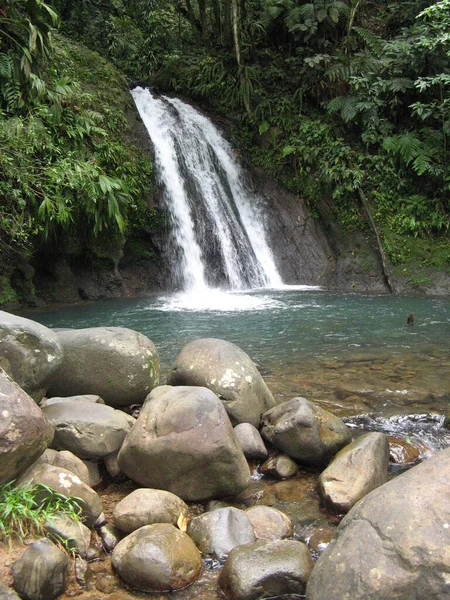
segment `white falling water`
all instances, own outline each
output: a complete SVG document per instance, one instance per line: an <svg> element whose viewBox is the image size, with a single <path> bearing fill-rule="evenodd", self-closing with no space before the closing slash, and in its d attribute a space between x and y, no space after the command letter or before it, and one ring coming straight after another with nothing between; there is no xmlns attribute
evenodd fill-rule
<svg viewBox="0 0 450 600"><path fill-rule="evenodd" d="M244 176L233 154L232 148L213 124L191 106L179 100L164 97L156 98L146 89L137 87L132 92L136 105L155 147L155 161L159 179L164 191L164 198L172 219L174 233L179 252L178 277L186 291L197 294L206 292L219 282L225 282L231 290L265 287L282 287L282 282L266 239L263 220L262 201L247 190L244 184Z"/></svg>

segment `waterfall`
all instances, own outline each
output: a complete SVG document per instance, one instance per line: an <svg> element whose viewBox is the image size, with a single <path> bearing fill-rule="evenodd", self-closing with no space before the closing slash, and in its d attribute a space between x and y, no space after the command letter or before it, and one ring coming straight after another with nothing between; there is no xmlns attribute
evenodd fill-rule
<svg viewBox="0 0 450 600"><path fill-rule="evenodd" d="M224 283L230 290L240 290L263 287L280 287L282 282L265 236L263 201L249 190L244 181L245 177L234 155L230 145L211 121L192 107L178 99L153 96L148 89L137 87L132 92L135 103L155 148L155 159L158 181L163 191L163 199L171 217L177 256L175 275L178 284L188 292L201 292Z"/></svg>

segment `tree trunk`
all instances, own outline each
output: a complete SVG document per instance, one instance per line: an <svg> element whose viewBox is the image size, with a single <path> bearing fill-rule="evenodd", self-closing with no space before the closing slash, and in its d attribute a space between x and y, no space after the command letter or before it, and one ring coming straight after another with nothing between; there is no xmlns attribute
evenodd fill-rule
<svg viewBox="0 0 450 600"><path fill-rule="evenodd" d="M208 29L207 25L206 4L206 0L198 0L199 9L200 15L200 20L202 35L202 39L205 45L207 45L208 41Z"/></svg>
<svg viewBox="0 0 450 600"><path fill-rule="evenodd" d="M212 4L215 23L216 30L217 32L217 36L220 45L223 45L223 34L222 27L221 12L220 7L219 0L212 0Z"/></svg>
<svg viewBox="0 0 450 600"><path fill-rule="evenodd" d="M362 189L358 187L358 192L363 206L365 210L372 228L375 234L377 242L378 249L380 256L383 278L386 286L392 294L393 290L390 280L390 276L386 257L377 226L373 218L369 203Z"/></svg>
<svg viewBox="0 0 450 600"><path fill-rule="evenodd" d="M224 12L224 42L227 47L231 46L232 40L232 30L231 7L231 0L223 0Z"/></svg>

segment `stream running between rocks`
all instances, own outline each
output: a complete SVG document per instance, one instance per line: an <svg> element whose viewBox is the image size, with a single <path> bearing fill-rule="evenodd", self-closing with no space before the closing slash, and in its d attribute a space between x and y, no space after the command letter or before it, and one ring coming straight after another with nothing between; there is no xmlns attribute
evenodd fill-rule
<svg viewBox="0 0 450 600"><path fill-rule="evenodd" d="M302 395L344 419L356 435L363 431L381 431L412 446L416 452L414 460L426 457L450 445L450 431L446 426L446 419L450 414L450 303L448 299L340 294L314 289L287 288L228 294L217 291L210 297L196 299L183 294L134 300L106 301L78 306L33 310L24 315L49 327L70 327L119 326L141 331L154 342L160 354L163 374L167 373L181 349L194 339L213 337L225 339L238 345L257 363L265 380L278 403ZM294 521L294 539L305 541L316 556L327 546L340 519L321 508L316 488L319 472L303 470L293 478L281 481L261 476L255 463L251 485L234 501L240 508L263 503L286 513ZM64 596L95 600L129 600L146 597L180 600L215 600L223 598L216 585L220 565L214 560L205 560L202 575L192 586L172 594L147 594L126 590L110 570L109 560L90 564L94 574L92 589L83 591L73 585ZM108 519L116 503L138 486L129 482L121 485L112 483L100 491ZM414 326L406 326L406 316L415 312ZM391 464L391 476L405 467ZM191 509L198 514L205 507L195 504ZM301 596L290 595L282 600L293 600Z"/></svg>

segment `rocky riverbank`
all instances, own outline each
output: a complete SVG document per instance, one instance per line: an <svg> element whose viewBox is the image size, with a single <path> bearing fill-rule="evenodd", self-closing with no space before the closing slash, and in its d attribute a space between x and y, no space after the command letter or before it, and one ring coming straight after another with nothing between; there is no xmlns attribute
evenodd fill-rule
<svg viewBox="0 0 450 600"><path fill-rule="evenodd" d="M226 598L242 600L306 594L308 600L337 598L410 599L412 590L420 590L416 598L440 598L449 590L450 562L444 551L450 545L450 516L444 496L450 482L450 448L416 466L420 453L409 442L350 427L335 414L298 395L278 404L253 362L240 348L224 340L206 339L189 343L175 361L167 385L160 385L159 354L147 336L117 327L53 331L27 319L0 312L0 408L4 417L0 439L0 483L15 480L18 487L42 484L65 495L79 498L84 522L75 524L66 518L45 525L47 539L17 547L1 573L7 597L46 600L76 596L92 600L129 600L144 592L156 595L170 591L177 600ZM393 464L410 470L389 482ZM56 540L71 552L71 559L50 540Z"/></svg>

